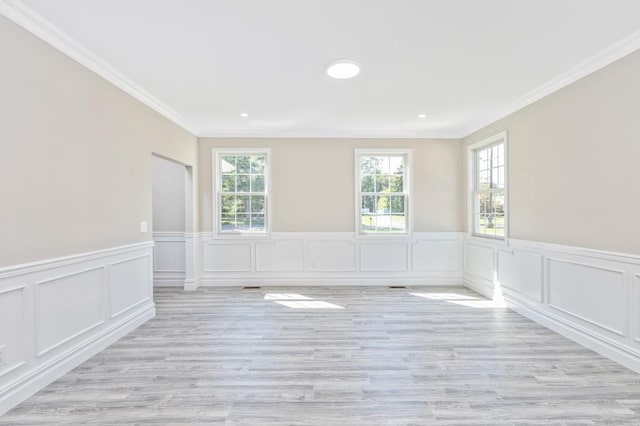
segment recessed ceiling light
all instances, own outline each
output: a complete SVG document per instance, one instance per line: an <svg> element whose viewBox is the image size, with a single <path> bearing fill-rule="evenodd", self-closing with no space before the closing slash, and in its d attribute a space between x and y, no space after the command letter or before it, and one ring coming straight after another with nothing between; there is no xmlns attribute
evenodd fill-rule
<svg viewBox="0 0 640 426"><path fill-rule="evenodd" d="M359 74L360 70L360 66L356 62L348 60L340 60L332 63L328 66L327 70L327 74L331 77L337 79L347 79L352 78Z"/></svg>
<svg viewBox="0 0 640 426"><path fill-rule="evenodd" d="M426 114L419 114L418 117L419 118L421 119L426 118Z"/></svg>
<svg viewBox="0 0 640 426"><path fill-rule="evenodd" d="M248 113L244 113L244 112L239 115L243 118L248 118L249 114Z"/></svg>

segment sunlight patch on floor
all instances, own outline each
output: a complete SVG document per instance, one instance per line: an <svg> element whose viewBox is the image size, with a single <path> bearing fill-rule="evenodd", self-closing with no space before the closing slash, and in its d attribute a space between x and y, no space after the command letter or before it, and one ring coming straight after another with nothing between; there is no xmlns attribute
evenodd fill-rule
<svg viewBox="0 0 640 426"><path fill-rule="evenodd" d="M475 308L502 308L506 307L504 301L496 300L448 300L447 302L459 305Z"/></svg>
<svg viewBox="0 0 640 426"><path fill-rule="evenodd" d="M281 294L275 294L271 293L264 296L264 300L311 300L311 298L298 294L289 293Z"/></svg>
<svg viewBox="0 0 640 426"><path fill-rule="evenodd" d="M412 295L425 298L435 300L471 300L478 299L478 297L468 295L453 293L408 293Z"/></svg>
<svg viewBox="0 0 640 426"><path fill-rule="evenodd" d="M494 298L491 300L464 294L452 293L408 293L411 295L428 299L442 301L463 306L481 309L482 308L503 308L507 307L500 291L498 292L494 292Z"/></svg>
<svg viewBox="0 0 640 426"><path fill-rule="evenodd" d="M290 308L301 309L344 309L344 307L322 301L312 301L314 300L306 301L297 301L277 300L276 303L286 306Z"/></svg>

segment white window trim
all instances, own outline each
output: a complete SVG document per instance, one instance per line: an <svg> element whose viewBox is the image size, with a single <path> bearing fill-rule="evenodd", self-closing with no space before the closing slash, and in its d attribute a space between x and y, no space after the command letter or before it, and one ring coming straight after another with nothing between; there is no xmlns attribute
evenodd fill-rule
<svg viewBox="0 0 640 426"><path fill-rule="evenodd" d="M509 236L509 220L510 216L509 207L509 166L508 143L508 131L506 130L468 146L467 151L467 174L468 178L467 187L467 233L469 237L508 243ZM474 194L476 174L475 152L478 150L500 142L504 142L504 153L505 159L504 172L505 176L504 189L505 202L504 205L504 229L505 233L504 237L481 234L474 233Z"/></svg>
<svg viewBox="0 0 640 426"><path fill-rule="evenodd" d="M270 148L212 148L212 204L213 226L213 233L216 237L233 239L242 238L254 238L258 239L270 237L272 231L271 186L271 152ZM266 155L265 165L266 171L265 175L266 215L265 225L267 230L263 233L253 232L221 232L219 226L221 221L220 216L220 212L217 205L219 201L219 197L221 190L221 182L217 180L220 163L220 156L229 154L248 155Z"/></svg>
<svg viewBox="0 0 640 426"><path fill-rule="evenodd" d="M411 237L413 230L412 174L413 166L412 159L412 149L393 149L381 148L377 149L373 148L368 148L364 149L356 148L354 152L355 200L355 235L359 238L404 238ZM360 158L363 156L377 156L379 155L402 155L406 156L404 193L406 197L406 208L405 212L406 218L406 232L400 233L369 233L361 231L361 177Z"/></svg>

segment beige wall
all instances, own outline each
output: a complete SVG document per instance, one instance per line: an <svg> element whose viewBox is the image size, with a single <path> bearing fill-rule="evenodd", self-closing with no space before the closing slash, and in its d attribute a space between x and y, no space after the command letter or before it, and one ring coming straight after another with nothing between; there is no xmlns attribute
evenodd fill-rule
<svg viewBox="0 0 640 426"><path fill-rule="evenodd" d="M509 184L510 237L635 254L640 254L640 90L640 52L636 52L601 70L463 139L466 145L476 142L505 129L509 131Z"/></svg>
<svg viewBox="0 0 640 426"><path fill-rule="evenodd" d="M354 148L411 148L413 153L413 183L414 231L460 231L462 227L462 214L461 199L462 189L460 155L460 140L440 140L326 139L298 138L262 139L223 139L205 138L200 140L199 151L200 217L203 231L212 231L212 147L265 147L271 149L272 197L272 230L276 232L351 232L355 231Z"/></svg>
<svg viewBox="0 0 640 426"><path fill-rule="evenodd" d="M197 139L66 56L0 15L0 50L1 54L0 103L0 267L150 240L152 235L139 232L139 221L151 221L151 153L156 152L184 163L195 165L197 153Z"/></svg>

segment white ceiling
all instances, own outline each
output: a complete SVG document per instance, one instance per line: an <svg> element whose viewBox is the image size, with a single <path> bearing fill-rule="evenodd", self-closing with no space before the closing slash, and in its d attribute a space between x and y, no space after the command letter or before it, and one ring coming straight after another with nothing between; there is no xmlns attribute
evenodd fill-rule
<svg viewBox="0 0 640 426"><path fill-rule="evenodd" d="M6 13L7 6L28 18L30 29L62 49L127 90L200 136L461 137L640 47L640 0L179 0L23 0L0 0ZM362 73L352 80L332 80L325 75L326 65L342 57L361 63ZM240 117L241 112L248 112L249 118Z"/></svg>

